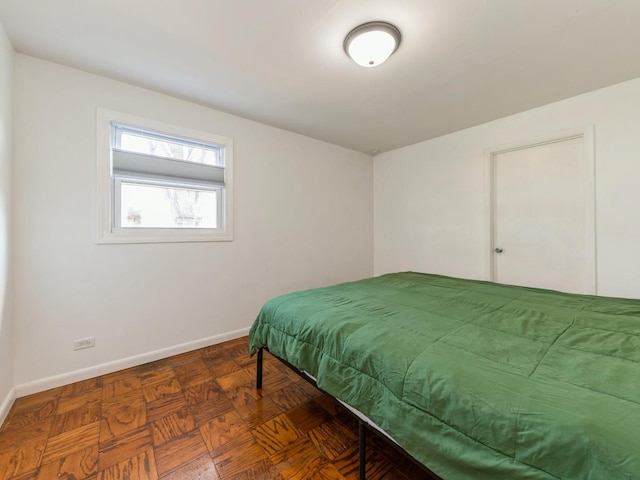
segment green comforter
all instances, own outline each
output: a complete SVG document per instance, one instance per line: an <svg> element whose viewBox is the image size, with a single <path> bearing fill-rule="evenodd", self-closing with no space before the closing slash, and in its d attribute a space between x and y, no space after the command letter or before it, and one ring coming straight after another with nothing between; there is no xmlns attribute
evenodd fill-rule
<svg viewBox="0 0 640 480"><path fill-rule="evenodd" d="M249 333L252 354L261 346L317 378L319 387L367 415L418 460L444 479L640 479L640 301L570 294L409 272L394 274L280 296L266 303Z"/></svg>

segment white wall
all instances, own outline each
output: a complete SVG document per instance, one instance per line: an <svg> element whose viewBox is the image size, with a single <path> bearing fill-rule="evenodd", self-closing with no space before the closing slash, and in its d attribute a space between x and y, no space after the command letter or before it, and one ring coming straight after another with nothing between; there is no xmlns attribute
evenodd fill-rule
<svg viewBox="0 0 640 480"><path fill-rule="evenodd" d="M11 291L12 282L11 239L11 195L12 133L13 111L12 107L13 85L13 68L14 50L0 24L0 426L13 400L13 331Z"/></svg>
<svg viewBox="0 0 640 480"><path fill-rule="evenodd" d="M580 129L590 124L595 126L597 294L640 298L640 78L516 115L380 155L374 159L374 270L376 274L401 270L416 270L472 278L486 278L487 250L485 246L488 224L484 208L485 192L483 167L485 151L490 148L551 136L561 132Z"/></svg>
<svg viewBox="0 0 640 480"><path fill-rule="evenodd" d="M116 81L18 54L15 63L15 209L15 290L14 301L15 339L15 378L19 396L109 368L123 367L118 361L203 338L213 340L247 331L264 300L285 292L371 276L373 268L372 223L372 162L369 156ZM234 141L234 241L217 243L96 245L96 110L98 106L231 137ZM72 340L95 335L96 348L73 352ZM64 375L85 368L78 374Z"/></svg>

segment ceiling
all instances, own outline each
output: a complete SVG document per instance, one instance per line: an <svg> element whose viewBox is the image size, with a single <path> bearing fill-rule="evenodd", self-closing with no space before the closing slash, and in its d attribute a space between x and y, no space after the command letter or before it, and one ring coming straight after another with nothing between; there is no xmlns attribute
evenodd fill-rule
<svg viewBox="0 0 640 480"><path fill-rule="evenodd" d="M85 0L0 0L0 19L16 51L120 80L367 153L390 150L640 76L640 0ZM343 37L355 26L374 19L393 22L402 32L401 47L386 63L376 68L361 68L351 61L342 50Z"/></svg>

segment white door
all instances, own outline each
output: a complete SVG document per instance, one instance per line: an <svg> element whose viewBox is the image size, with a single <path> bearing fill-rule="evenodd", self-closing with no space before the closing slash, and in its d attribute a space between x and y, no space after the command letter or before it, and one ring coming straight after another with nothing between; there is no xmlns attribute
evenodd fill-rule
<svg viewBox="0 0 640 480"><path fill-rule="evenodd" d="M493 240L493 280L502 283L545 288L576 293L595 293L595 274L592 209L589 204L592 197L589 167L585 157L584 136L577 136L496 153L491 156L493 200L492 204Z"/></svg>

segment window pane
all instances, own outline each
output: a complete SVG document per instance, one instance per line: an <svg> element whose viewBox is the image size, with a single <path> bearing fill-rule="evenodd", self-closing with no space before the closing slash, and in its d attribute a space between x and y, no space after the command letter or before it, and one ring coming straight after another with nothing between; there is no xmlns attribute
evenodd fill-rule
<svg viewBox="0 0 640 480"><path fill-rule="evenodd" d="M121 227L128 228L217 228L217 195L215 191L122 182L121 187Z"/></svg>
<svg viewBox="0 0 640 480"><path fill-rule="evenodd" d="M119 137L119 144L118 148L125 151L146 154L213 166L223 166L220 156L220 148L214 146L210 146L188 142L180 142L180 140L138 131L134 130L126 130L121 127L116 129Z"/></svg>

